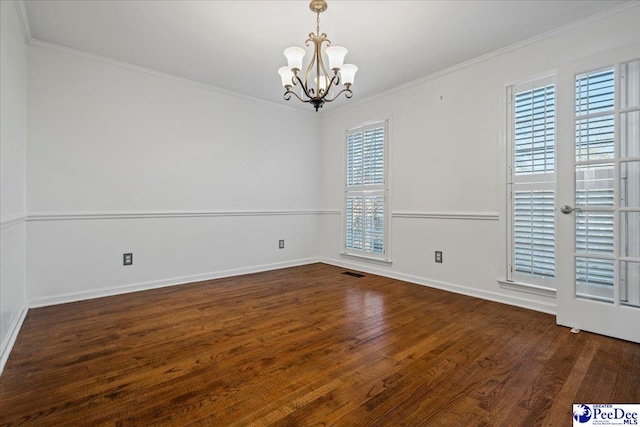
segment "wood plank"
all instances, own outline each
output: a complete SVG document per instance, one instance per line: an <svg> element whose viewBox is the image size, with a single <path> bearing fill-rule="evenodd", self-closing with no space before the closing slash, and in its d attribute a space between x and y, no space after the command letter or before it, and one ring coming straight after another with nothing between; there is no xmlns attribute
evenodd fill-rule
<svg viewBox="0 0 640 427"><path fill-rule="evenodd" d="M571 424L571 403L627 403L640 401L640 345L583 332L576 335L557 325L553 316L368 274L361 278L342 275L343 269L322 264L311 265L166 288L30 310L0 381L0 426L29 425L190 425L199 426L406 425L550 426Z"/></svg>

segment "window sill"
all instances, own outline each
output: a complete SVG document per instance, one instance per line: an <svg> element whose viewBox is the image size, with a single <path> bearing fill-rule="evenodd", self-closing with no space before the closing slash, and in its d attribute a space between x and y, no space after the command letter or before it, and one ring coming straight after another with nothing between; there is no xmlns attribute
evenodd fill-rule
<svg viewBox="0 0 640 427"><path fill-rule="evenodd" d="M552 298L556 299L556 290L551 288L519 282L510 281L502 280L497 280L501 288L523 292L546 297Z"/></svg>
<svg viewBox="0 0 640 427"><path fill-rule="evenodd" d="M354 254L346 252L341 252L340 255L345 258L350 258L362 261L370 262L379 264L384 265L392 265L392 260L390 259L379 258L366 256L364 255Z"/></svg>

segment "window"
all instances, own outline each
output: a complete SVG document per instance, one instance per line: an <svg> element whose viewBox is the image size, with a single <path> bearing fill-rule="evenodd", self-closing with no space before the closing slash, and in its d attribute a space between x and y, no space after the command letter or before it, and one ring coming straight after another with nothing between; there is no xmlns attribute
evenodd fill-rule
<svg viewBox="0 0 640 427"><path fill-rule="evenodd" d="M344 254L355 255L384 260L388 260L388 225L387 162L386 155L388 142L387 121L364 126L348 131L346 137L346 169L344 214Z"/></svg>
<svg viewBox="0 0 640 427"><path fill-rule="evenodd" d="M507 196L509 203L509 213L508 217L509 231L507 280L554 289L555 267L555 84L552 78L546 78L509 88L509 161L507 185Z"/></svg>

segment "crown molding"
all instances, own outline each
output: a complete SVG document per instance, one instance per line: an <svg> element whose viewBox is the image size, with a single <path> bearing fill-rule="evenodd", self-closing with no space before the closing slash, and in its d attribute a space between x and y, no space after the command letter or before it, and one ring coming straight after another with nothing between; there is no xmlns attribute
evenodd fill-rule
<svg viewBox="0 0 640 427"><path fill-rule="evenodd" d="M14 0L14 4L15 4L20 21L23 33L24 39L26 44L30 44L33 39L32 37L30 24L29 23L26 9L26 5L24 0Z"/></svg>
<svg viewBox="0 0 640 427"><path fill-rule="evenodd" d="M339 107L331 110L321 112L322 116L334 114L353 107L368 103L374 100L391 95L402 90L414 87L443 76L466 68L503 55L570 30L586 23L598 20L617 13L635 8L640 6L640 0L631 0L623 4L549 31L510 45L460 63L395 87L382 92Z"/></svg>
<svg viewBox="0 0 640 427"><path fill-rule="evenodd" d="M371 96L347 104L328 111L311 112L227 89L143 67L60 45L33 38L27 16L25 2L24 0L14 0L21 20L25 41L31 46L56 50L84 57L172 80L198 87L222 94L261 103L314 117L323 117L369 102L424 83L437 78L505 54L564 32L576 27L620 12L638 7L640 3L638 0L631 0L619 6L612 8L519 42L430 74Z"/></svg>
<svg viewBox="0 0 640 427"><path fill-rule="evenodd" d="M238 92L201 82L177 76L167 73L125 62L94 54L84 51L37 39L32 37L28 42L30 46L47 50L53 50L113 65L162 78L197 87L220 94L260 103L313 117L317 117L316 113L298 109L293 107Z"/></svg>

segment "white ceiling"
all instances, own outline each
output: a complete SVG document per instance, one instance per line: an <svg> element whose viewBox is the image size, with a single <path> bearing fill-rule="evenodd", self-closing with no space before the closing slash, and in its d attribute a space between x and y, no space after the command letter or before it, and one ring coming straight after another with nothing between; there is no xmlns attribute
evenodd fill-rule
<svg viewBox="0 0 640 427"><path fill-rule="evenodd" d="M309 33L315 30L315 15L309 9L307 0L276 1L62 0L25 0L28 21L33 39L63 46L271 101L285 104L277 69L287 63L281 51L292 45L302 46ZM328 10L321 15L321 28L333 43L350 49L345 62L355 63L359 68L353 88L354 100L365 98L561 27L626 3L614 0L594 1L503 0L495 1L360 1L328 0ZM310 110L309 105L292 100L286 104Z"/></svg>

